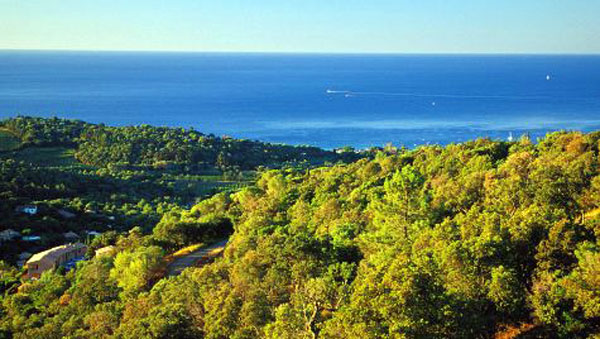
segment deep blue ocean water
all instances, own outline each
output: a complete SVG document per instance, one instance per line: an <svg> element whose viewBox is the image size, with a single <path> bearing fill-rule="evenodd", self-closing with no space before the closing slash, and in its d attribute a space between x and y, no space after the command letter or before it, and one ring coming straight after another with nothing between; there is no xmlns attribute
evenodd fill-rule
<svg viewBox="0 0 600 339"><path fill-rule="evenodd" d="M587 131L600 129L600 56L452 55L355 55L168 53L0 51L0 118L22 115L66 117L110 125L146 124L191 127L203 132L292 144L309 144L329 148L351 145L360 148L390 143L411 147L417 144L458 142L484 136L500 139L528 133L535 138L553 130L568 129Z"/></svg>

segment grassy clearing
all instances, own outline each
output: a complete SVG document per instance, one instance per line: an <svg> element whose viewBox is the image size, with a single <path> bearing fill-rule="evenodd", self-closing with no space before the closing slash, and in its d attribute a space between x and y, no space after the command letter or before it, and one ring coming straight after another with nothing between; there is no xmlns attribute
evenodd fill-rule
<svg viewBox="0 0 600 339"><path fill-rule="evenodd" d="M6 154L7 157L14 159L18 161L22 161L45 167L53 167L84 166L76 160L74 156L74 149L63 147L29 147L24 149L16 151Z"/></svg>
<svg viewBox="0 0 600 339"><path fill-rule="evenodd" d="M196 184L197 190L197 195L207 195L216 191L220 192L225 191L233 191L238 190L244 187L249 185L251 183L245 182L218 182L199 182Z"/></svg>
<svg viewBox="0 0 600 339"><path fill-rule="evenodd" d="M17 149L21 144L21 143L20 139L15 136L11 133L5 130L1 129L0 130L0 151L11 151Z"/></svg>
<svg viewBox="0 0 600 339"><path fill-rule="evenodd" d="M222 176L189 175L174 175L166 177L172 187L178 194L187 194L197 196L205 196L213 194L216 192L238 190L253 183L254 182L248 179L236 181L229 181L223 180Z"/></svg>

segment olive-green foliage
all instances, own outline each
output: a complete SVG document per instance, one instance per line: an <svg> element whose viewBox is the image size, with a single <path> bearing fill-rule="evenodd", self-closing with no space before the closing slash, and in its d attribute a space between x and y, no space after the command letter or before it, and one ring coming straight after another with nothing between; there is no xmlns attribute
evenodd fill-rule
<svg viewBox="0 0 600 339"><path fill-rule="evenodd" d="M164 255L163 251L160 247L154 246L149 247L139 247L134 250L129 250L118 253L114 260L114 267L110 272L110 278L116 280L119 287L122 288L126 295L136 294L147 289L156 277L163 265L162 259Z"/></svg>
<svg viewBox="0 0 600 339"><path fill-rule="evenodd" d="M126 305L137 303L137 294L147 291L157 279L157 274L161 274L163 250L155 246L147 246L144 238L136 228L127 236L120 236L117 242L117 257L101 256L79 264L76 270L66 273L62 270L46 271L39 280L23 282L17 293L7 293L1 297L0 328L0 337L30 338L35 337L70 337L85 338L112 337L118 334L121 323L127 328L125 320L130 313ZM155 333L154 337L165 337L165 334L174 333L174 338L178 337L177 333L184 333L188 328L177 331L183 321L175 307L168 307L158 312L150 327L150 333ZM125 332L122 336L131 338L134 333ZM8 272L2 270L3 277L9 278ZM141 332L141 337L148 337Z"/></svg>
<svg viewBox="0 0 600 339"><path fill-rule="evenodd" d="M10 228L43 237L41 243L29 243L21 241L14 241L3 244L3 249L0 253L0 259L16 264L18 253L39 251L41 246L48 248L65 242L62 234L68 231L79 233L83 241L89 240L84 231L91 230L103 232L113 230L124 231L138 225L149 232L166 212L191 206L197 201L220 191L233 191L250 184L253 172L227 169L236 176L226 180L224 173L213 169L203 174L192 174L184 167L171 168L160 166L134 166L130 168L111 163L101 168L82 164L75 157L80 133L91 125L75 121L56 119L14 118L2 122L16 131L31 131L29 141L16 151L0 153L0 220L0 231ZM15 212L15 207L35 203L39 208L39 214L32 216ZM61 209L75 215L67 218L60 214ZM94 243L90 248L90 253L99 247ZM218 226L216 221L208 224Z"/></svg>
<svg viewBox="0 0 600 339"><path fill-rule="evenodd" d="M222 261L180 278L195 281L210 281L211 288L203 288L197 300L202 307L196 319L207 337L256 337L311 338L316 336L345 338L368 337L489 337L502 327L527 323L540 330L566 337L583 336L597 331L600 288L597 282L597 221L584 217L585 212L598 208L598 134L562 133L552 134L535 146L526 138L516 143L495 142L484 139L457 145L424 147L395 155L378 155L374 160L305 171L268 171L259 178L256 186L232 195L227 213L234 222L235 231Z"/></svg>
<svg viewBox="0 0 600 339"><path fill-rule="evenodd" d="M16 151L3 154L4 158L9 158L18 162L23 162L35 165L36 166L45 168L50 167L79 168L84 169L92 169L92 166L86 166L78 162L74 157L75 150L71 148L59 146L57 147L39 147L28 147L20 149Z"/></svg>
<svg viewBox="0 0 600 339"><path fill-rule="evenodd" d="M70 120L55 118L43 119L45 118L15 117L17 118L6 119L0 122L3 128L19 138L24 145L51 146L61 146L74 145L81 132L83 131L87 124L78 120Z"/></svg>
<svg viewBox="0 0 600 339"><path fill-rule="evenodd" d="M0 296L7 292L14 291L18 285L20 273L16 268L10 265L3 261L0 261Z"/></svg>
<svg viewBox="0 0 600 339"><path fill-rule="evenodd" d="M164 248L172 250L182 248L195 243L210 241L214 239L223 238L229 235L232 231L232 226L231 221L227 216L226 212L231 202L228 195L221 193L208 200L203 201L197 205L190 211L174 210L163 215L162 219L153 230L153 239L159 243Z"/></svg>
<svg viewBox="0 0 600 339"><path fill-rule="evenodd" d="M16 335L137 337L278 338L449 338L489 338L506 327L531 328L531 333L545 333L567 338L599 335L600 303L600 231L599 133L556 132L535 144L526 138L512 144L483 139L457 145L421 147L412 151L400 150L397 155L380 153L372 159L324 168L274 170L262 172L254 185L235 193L217 195L186 211L167 213L148 239L136 234L116 241L123 250L113 267L87 263L79 269L113 277L104 281L106 292L96 299L78 290L92 291L103 286L100 280L76 281L68 277L45 276L47 287L39 282L3 299L1 330ZM159 280L154 286L149 276L153 265L130 264L143 261L153 241L173 248L196 240L196 233L216 220L229 220L234 230L222 259L198 269L188 269L178 277Z"/></svg>
<svg viewBox="0 0 600 339"><path fill-rule="evenodd" d="M83 240L87 240L84 231L90 229L99 231L126 230L136 225L141 225L150 230L160 219L162 214L178 206L184 206L198 197L190 192L171 187L169 178L164 178L161 174L112 172L100 170L65 167L46 167L45 165L22 162L9 158L0 160L0 218L4 221L0 225L0 232L9 228L18 231L29 229L30 233L42 236L42 245L47 248L66 241L61 235L69 230L80 234ZM31 244L15 241L2 244L3 249L0 253L0 259L15 262L18 254L24 251L36 251L30 248L40 244ZM32 203L38 205L38 214L33 216L14 212L17 206ZM59 214L59 210L65 210L75 215L69 219Z"/></svg>
<svg viewBox="0 0 600 339"><path fill-rule="evenodd" d="M49 119L28 117L17 117L0 121L0 127L20 138L24 145L51 146L76 146L75 157L84 164L104 167L111 166L146 166L190 172L218 167L229 173L238 169L254 169L259 166L281 166L286 163L301 164L308 162L320 163L345 159L356 159L354 152L341 155L310 146L291 146L265 143L256 141L206 135L193 129L155 127L147 125L123 127L111 127L86 123L81 121L53 118Z"/></svg>

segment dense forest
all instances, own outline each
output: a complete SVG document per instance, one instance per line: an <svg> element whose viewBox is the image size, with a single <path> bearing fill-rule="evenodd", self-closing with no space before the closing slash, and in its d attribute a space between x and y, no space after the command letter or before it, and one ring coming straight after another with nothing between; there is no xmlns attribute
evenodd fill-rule
<svg viewBox="0 0 600 339"><path fill-rule="evenodd" d="M76 270L47 272L40 280L21 282L16 267L1 264L0 337L31 338L79 337L156 338L396 338L579 337L600 336L600 184L599 161L600 133L555 132L535 144L526 137L515 143L483 139L457 144L378 153L375 157L329 166L288 167L259 171L252 184L235 191L221 192L189 208L165 211L153 230L134 229L94 241L116 244L118 253L80 263ZM219 238L232 232L223 257L201 268L187 268L181 276L163 278L165 255L183 246ZM179 149L167 142L134 150L126 141L98 152L115 152L118 162L148 164L164 160L195 159L196 150ZM92 130L80 125L77 158L97 165L99 157L85 144L117 140L131 129L116 132ZM174 148L165 159L150 150Z"/></svg>
<svg viewBox="0 0 600 339"><path fill-rule="evenodd" d="M193 129L158 127L145 125L121 127L113 127L91 124L80 121L54 118L49 119L28 117L18 117L0 122L0 127L12 133L21 139L24 145L51 146L65 145L78 147L75 156L83 164L105 167L111 165L169 167L173 167L190 171L201 169L237 167L243 170L251 170L259 166L278 167L288 164L335 162L343 156L311 146L292 146L267 143L243 139L235 139L227 136L217 137L211 134L206 135ZM351 160L357 158L348 152L345 156Z"/></svg>

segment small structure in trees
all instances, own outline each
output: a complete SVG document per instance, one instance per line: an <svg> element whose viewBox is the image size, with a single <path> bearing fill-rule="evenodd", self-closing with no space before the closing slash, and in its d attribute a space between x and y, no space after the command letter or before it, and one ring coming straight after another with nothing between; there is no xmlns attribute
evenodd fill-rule
<svg viewBox="0 0 600 339"><path fill-rule="evenodd" d="M80 238L79 235L71 231L68 232L64 233L63 234L64 238L68 241L72 242L76 241Z"/></svg>
<svg viewBox="0 0 600 339"><path fill-rule="evenodd" d="M38 213L38 207L34 205L25 205L21 206L17 206L14 210L18 213L22 213L32 215L34 215Z"/></svg>
<svg viewBox="0 0 600 339"><path fill-rule="evenodd" d="M21 234L18 232L12 229L7 229L7 230L0 232L0 242L8 242L16 239L21 237Z"/></svg>
<svg viewBox="0 0 600 339"><path fill-rule="evenodd" d="M57 212L59 215L65 219L71 219L75 217L76 215L73 213L63 209L59 209Z"/></svg>

